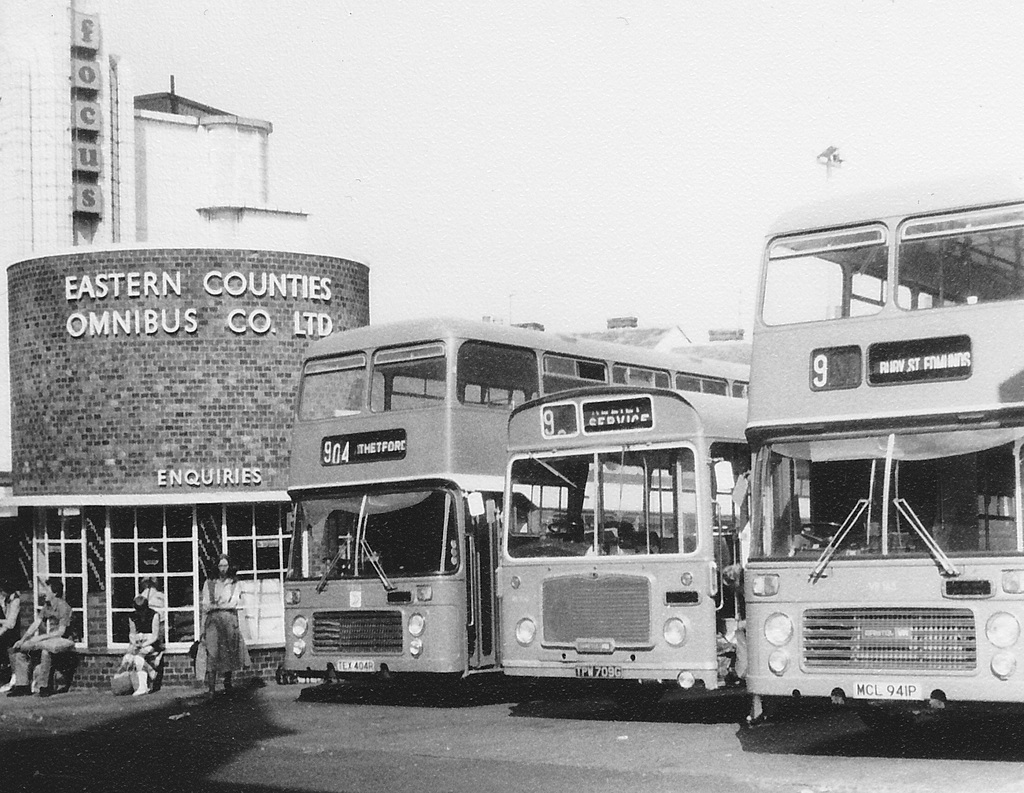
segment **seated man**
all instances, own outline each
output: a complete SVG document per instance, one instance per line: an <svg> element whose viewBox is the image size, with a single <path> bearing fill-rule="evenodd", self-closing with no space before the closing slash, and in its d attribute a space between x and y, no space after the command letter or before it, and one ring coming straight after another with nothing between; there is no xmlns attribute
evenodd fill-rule
<svg viewBox="0 0 1024 793"><path fill-rule="evenodd" d="M163 641L159 614L150 607L146 597L140 594L134 601L135 609L129 617L129 638L130 648L121 661L120 671L135 670L137 679L136 689L132 696L139 696L148 693L151 681L156 678L156 669L163 651Z"/></svg>
<svg viewBox="0 0 1024 793"><path fill-rule="evenodd" d="M4 580L0 580L0 666L1 674L7 674L9 679L0 689L0 693L7 693L14 685L13 666L11 660L11 650L13 646L20 637L23 626L21 620L21 602L20 593L16 587Z"/></svg>
<svg viewBox="0 0 1024 793"><path fill-rule="evenodd" d="M50 683L52 654L71 651L74 647L74 642L70 637L72 609L63 598L63 584L60 578L50 578L43 584L42 591L45 604L39 615L26 631L22 638L12 646L15 686L7 693L9 697L31 695L30 674L34 654L39 654L39 661L35 670L35 678L38 683L40 696L45 697L53 693Z"/></svg>

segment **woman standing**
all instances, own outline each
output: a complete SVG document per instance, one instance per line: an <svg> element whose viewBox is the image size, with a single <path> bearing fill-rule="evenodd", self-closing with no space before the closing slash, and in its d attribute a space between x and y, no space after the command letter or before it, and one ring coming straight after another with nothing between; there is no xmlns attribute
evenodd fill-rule
<svg viewBox="0 0 1024 793"><path fill-rule="evenodd" d="M247 649L239 627L238 610L240 606L241 588L227 555L223 554L218 558L217 569L218 575L207 580L202 592L202 602L204 617L201 652L205 652L205 681L211 694L215 692L217 675L224 674L224 691L232 689L232 673L250 667L250 661Z"/></svg>

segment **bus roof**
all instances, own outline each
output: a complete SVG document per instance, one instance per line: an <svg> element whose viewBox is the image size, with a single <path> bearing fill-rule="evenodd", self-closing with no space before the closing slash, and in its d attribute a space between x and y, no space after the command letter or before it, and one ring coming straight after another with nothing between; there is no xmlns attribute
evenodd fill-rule
<svg viewBox="0 0 1024 793"><path fill-rule="evenodd" d="M853 225L890 218L950 211L961 208L991 206L1024 201L1024 175L1005 174L988 174L937 181L902 185L870 191L840 195L794 208L782 214L770 227L768 236Z"/></svg>
<svg viewBox="0 0 1024 793"><path fill-rule="evenodd" d="M305 352L305 359L328 357L361 349L374 348L439 339L471 338L494 343L534 348L588 358L609 360L638 366L696 373L749 382L749 365L688 353L685 349L662 352L646 348L583 338L571 335L463 319L441 317L409 320L360 327L336 332L311 344Z"/></svg>
<svg viewBox="0 0 1024 793"><path fill-rule="evenodd" d="M565 402L582 398L604 396L613 397L640 394L647 394L675 399L692 407L697 412L706 437L734 439L745 442L745 427L747 420L747 401L717 395L653 388L643 388L621 385L606 385L585 387L558 392L529 401L515 408L510 415L510 421L521 413L541 408L544 404Z"/></svg>

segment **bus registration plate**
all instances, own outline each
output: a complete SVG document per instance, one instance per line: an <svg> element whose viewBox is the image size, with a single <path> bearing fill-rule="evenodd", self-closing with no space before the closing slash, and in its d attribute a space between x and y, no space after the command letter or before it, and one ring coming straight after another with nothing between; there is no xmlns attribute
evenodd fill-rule
<svg viewBox="0 0 1024 793"><path fill-rule="evenodd" d="M618 679L623 677L623 672L622 667L609 665L579 665L575 667L575 676L579 678L593 678Z"/></svg>
<svg viewBox="0 0 1024 793"><path fill-rule="evenodd" d="M375 661L366 659L344 659L338 661L337 670L341 672L375 672Z"/></svg>
<svg viewBox="0 0 1024 793"><path fill-rule="evenodd" d="M896 700L920 700L924 698L922 693L923 689L919 683L907 681L876 681L872 682L858 682L853 685L853 697L861 699Z"/></svg>

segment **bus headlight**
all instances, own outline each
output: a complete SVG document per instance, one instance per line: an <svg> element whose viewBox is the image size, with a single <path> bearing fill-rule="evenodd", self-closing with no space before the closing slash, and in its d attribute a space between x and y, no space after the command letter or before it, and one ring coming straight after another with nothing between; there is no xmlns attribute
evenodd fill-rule
<svg viewBox="0 0 1024 793"><path fill-rule="evenodd" d="M793 624L788 615L780 612L776 612L771 615L765 620L764 627L764 636L771 644L780 647L788 643L792 637L793 633Z"/></svg>
<svg viewBox="0 0 1024 793"><path fill-rule="evenodd" d="M1020 634L1020 625L1014 616L1006 612L997 612L988 619L986 626L986 635L990 643L999 648L1008 648L1016 642Z"/></svg>
<svg viewBox="0 0 1024 793"><path fill-rule="evenodd" d="M531 618L523 618L516 624L515 633L515 637L518 643L525 647L530 645L534 640L537 628L536 624Z"/></svg>
<svg viewBox="0 0 1024 793"><path fill-rule="evenodd" d="M423 641L419 638L410 639L409 650L412 657L417 658L422 654L423 648Z"/></svg>
<svg viewBox="0 0 1024 793"><path fill-rule="evenodd" d="M292 632L295 637L302 637L307 633L308 627L308 621L306 617L302 616L298 616L293 620L292 627Z"/></svg>
<svg viewBox="0 0 1024 793"><path fill-rule="evenodd" d="M423 615L418 613L415 613L410 616L408 624L408 631L412 636L417 637L421 636L425 627L425 619Z"/></svg>
<svg viewBox="0 0 1024 793"><path fill-rule="evenodd" d="M779 576L776 574L760 574L752 576L752 591L755 596L773 596L778 594L779 590Z"/></svg>
<svg viewBox="0 0 1024 793"><path fill-rule="evenodd" d="M784 650L776 649L770 655L768 661L768 665L771 672L778 676L783 675L788 667L789 663L789 655Z"/></svg>
<svg viewBox="0 0 1024 793"><path fill-rule="evenodd" d="M1004 570L1002 573L1002 588L1005 593L1010 594L1021 594L1024 590L1024 570Z"/></svg>
<svg viewBox="0 0 1024 793"><path fill-rule="evenodd" d="M664 623L663 630L663 636L666 642L672 646L676 647L680 646L685 642L687 635L687 631L685 623L680 618L670 618Z"/></svg>
<svg viewBox="0 0 1024 793"><path fill-rule="evenodd" d="M992 673L997 677L1003 680L1007 679L1015 673L1016 663L1015 656L1011 653L1003 651L995 654L992 659L990 665Z"/></svg>
<svg viewBox="0 0 1024 793"><path fill-rule="evenodd" d="M297 657L301 657L305 650L307 646L305 640L299 638L294 641L292 646L292 650L293 654Z"/></svg>

